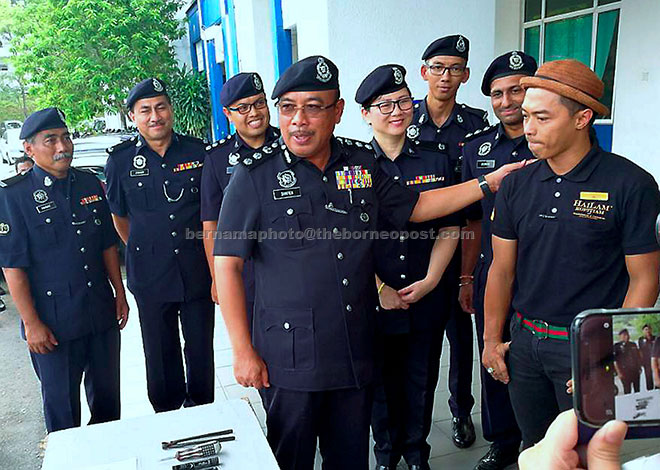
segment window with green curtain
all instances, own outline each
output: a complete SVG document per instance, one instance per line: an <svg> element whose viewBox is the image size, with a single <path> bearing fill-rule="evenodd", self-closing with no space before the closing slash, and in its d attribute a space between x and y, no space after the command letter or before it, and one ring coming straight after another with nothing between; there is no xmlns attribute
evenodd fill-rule
<svg viewBox="0 0 660 470"><path fill-rule="evenodd" d="M524 21L526 22L541 19L541 0L525 0Z"/></svg>
<svg viewBox="0 0 660 470"><path fill-rule="evenodd" d="M573 58L579 60L590 67L592 31L592 14L547 23L545 29L543 62L568 58Z"/></svg>
<svg viewBox="0 0 660 470"><path fill-rule="evenodd" d="M613 96L614 79L616 62L617 41L618 37L619 10L614 10L599 14L597 31L596 46L595 73L604 81L605 89L603 97L601 101L607 106L611 108Z"/></svg>
<svg viewBox="0 0 660 470"><path fill-rule="evenodd" d="M525 29L524 46L524 52L530 55L536 59L537 63L540 63L539 53L540 51L540 26Z"/></svg>
<svg viewBox="0 0 660 470"><path fill-rule="evenodd" d="M546 0L546 6L545 17L548 17L558 15L593 7L593 0Z"/></svg>

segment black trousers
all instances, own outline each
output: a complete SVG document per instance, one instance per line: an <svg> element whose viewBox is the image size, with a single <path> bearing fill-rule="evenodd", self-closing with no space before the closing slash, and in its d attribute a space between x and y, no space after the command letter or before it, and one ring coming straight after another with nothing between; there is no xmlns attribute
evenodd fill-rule
<svg viewBox="0 0 660 470"><path fill-rule="evenodd" d="M435 341L442 343L443 338L442 331L432 330L425 330L402 334L383 336L380 354L382 361L381 379L375 387L371 425L374 441L374 453L378 464L395 468L402 456L408 465L426 465L430 454L430 446L426 441L430 428L426 429L424 412L430 402L432 408L434 393L428 394L429 364Z"/></svg>
<svg viewBox="0 0 660 470"><path fill-rule="evenodd" d="M138 304L140 323L146 362L148 395L155 412L171 411L180 408L182 404L187 407L209 403L214 401L214 364L213 347L214 305L210 298L199 299L188 302L177 302L159 303L140 298L136 298ZM179 333L179 319L185 343L183 351L186 363L185 378Z"/></svg>
<svg viewBox="0 0 660 470"><path fill-rule="evenodd" d="M638 393L640 390L640 373L636 374L632 372L628 373L630 374L623 375L619 377L623 385L624 390L624 394L630 394L633 390Z"/></svg>
<svg viewBox="0 0 660 470"><path fill-rule="evenodd" d="M261 389L260 393L267 417L267 439L282 470L313 470L318 439L322 461L322 470L367 470L369 466L369 425L373 394L372 387L313 392L295 391L271 385L270 388Z"/></svg>
<svg viewBox="0 0 660 470"><path fill-rule="evenodd" d="M539 442L544 436L549 426L559 413L572 408L572 396L566 393L566 383L571 377L571 358L569 341L550 339L541 339L522 327L516 320L511 321L511 342L508 359L509 378L509 391L514 412L522 434L523 447L527 448Z"/></svg>
<svg viewBox="0 0 660 470"><path fill-rule="evenodd" d="M482 365L480 369L481 385L481 412L483 435L486 440L504 447L519 447L521 440L521 433L515 418L509 395L509 391L507 385L492 378ZM488 266L480 262L475 272L474 299L475 319L480 365L484 346L483 342L484 328L484 297ZM503 333L503 341L506 342L510 340L509 320L507 320Z"/></svg>
<svg viewBox="0 0 660 470"><path fill-rule="evenodd" d="M653 373L652 372L651 362L650 357L648 361L643 361L643 365L644 375L646 383L646 390L649 391L654 389Z"/></svg>
<svg viewBox="0 0 660 470"><path fill-rule="evenodd" d="M91 414L89 425L120 419L120 371L119 367L120 345L120 334L118 328L112 328L105 331L69 341L63 341L51 352L47 354L30 353L33 367L40 381L46 426L49 433L56 431L81 426L81 417L80 386L83 375L86 395Z"/></svg>

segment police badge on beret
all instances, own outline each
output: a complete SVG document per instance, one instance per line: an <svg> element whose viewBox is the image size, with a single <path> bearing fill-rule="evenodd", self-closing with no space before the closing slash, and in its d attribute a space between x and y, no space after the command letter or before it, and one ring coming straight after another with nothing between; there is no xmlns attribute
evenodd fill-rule
<svg viewBox="0 0 660 470"><path fill-rule="evenodd" d="M460 34L456 44L456 50L461 53L465 52L466 48L466 46L464 38L463 38Z"/></svg>
<svg viewBox="0 0 660 470"><path fill-rule="evenodd" d="M263 90L263 85L258 75L257 74L253 74L252 76L254 88L259 91Z"/></svg>
<svg viewBox="0 0 660 470"><path fill-rule="evenodd" d="M402 84L404 79L403 74L399 68L398 67L394 67L392 68L393 72L393 75L395 84L398 85Z"/></svg>
<svg viewBox="0 0 660 470"><path fill-rule="evenodd" d="M323 58L319 56L318 61L316 68L317 72L316 78L320 81L324 83L328 82L332 78L332 74L328 66Z"/></svg>
<svg viewBox="0 0 660 470"><path fill-rule="evenodd" d="M277 178L279 183L281 187L286 188L291 188L297 183L297 179L294 172L289 169L277 173Z"/></svg>
<svg viewBox="0 0 660 470"><path fill-rule="evenodd" d="M413 124L408 127L406 131L406 136L411 139L415 139L419 136L420 132L419 128L415 125Z"/></svg>
<svg viewBox="0 0 660 470"><path fill-rule="evenodd" d="M522 56L518 55L517 51L513 51L510 56L509 59L509 66L511 70L519 70L524 66Z"/></svg>
<svg viewBox="0 0 660 470"><path fill-rule="evenodd" d="M146 166L146 158L142 155L136 155L133 160L133 166L137 169L144 169Z"/></svg>
<svg viewBox="0 0 660 470"><path fill-rule="evenodd" d="M154 78L152 81L153 87L156 92L161 92L164 90L163 86L158 79Z"/></svg>

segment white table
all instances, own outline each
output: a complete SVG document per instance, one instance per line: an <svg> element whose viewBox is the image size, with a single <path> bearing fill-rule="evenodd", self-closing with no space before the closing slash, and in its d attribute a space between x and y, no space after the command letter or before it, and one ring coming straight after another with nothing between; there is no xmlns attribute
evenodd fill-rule
<svg viewBox="0 0 660 470"><path fill-rule="evenodd" d="M223 443L220 458L222 470L280 470L255 415L247 402L240 400L230 400L191 408L186 408L170 412L59 431L50 434L42 470L81 470L96 466L105 469L169 470L174 465L180 463L174 459L162 460L174 455L175 450L162 450L161 442L232 428L237 440Z"/></svg>

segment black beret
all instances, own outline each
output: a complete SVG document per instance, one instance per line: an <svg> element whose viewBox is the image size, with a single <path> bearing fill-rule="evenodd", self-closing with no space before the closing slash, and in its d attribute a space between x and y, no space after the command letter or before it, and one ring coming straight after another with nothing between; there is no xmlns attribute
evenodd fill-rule
<svg viewBox="0 0 660 470"><path fill-rule="evenodd" d="M437 56L454 56L464 58L467 62L469 50L469 40L461 35L453 35L440 38L434 41L427 47L422 56L422 61Z"/></svg>
<svg viewBox="0 0 660 470"><path fill-rule="evenodd" d="M141 99L154 97L163 95L167 96L166 87L165 83L156 78L149 78L140 82L132 88L126 100L126 105L129 110L131 110L136 102Z"/></svg>
<svg viewBox="0 0 660 470"><path fill-rule="evenodd" d="M484 95L490 96L490 87L493 80L512 75L518 75L533 76L537 69L537 62L532 56L528 55L521 51L510 51L496 58L489 66L485 73L482 81L481 90Z"/></svg>
<svg viewBox="0 0 660 470"><path fill-rule="evenodd" d="M357 90L355 97L356 102L364 106L370 103L375 97L397 91L408 86L405 80L406 71L403 66L396 64L386 64L378 67L371 72L361 83Z"/></svg>
<svg viewBox="0 0 660 470"><path fill-rule="evenodd" d="M292 65L284 72L275 85L272 95L272 99L276 99L288 92L297 91L310 91L339 90L338 69L334 63L328 59L322 56L312 56L296 62Z"/></svg>
<svg viewBox="0 0 660 470"><path fill-rule="evenodd" d="M222 106L226 107L241 99L259 94L264 92L263 83L260 76L256 73L239 73L228 80L223 86L220 95L220 99Z"/></svg>
<svg viewBox="0 0 660 470"><path fill-rule="evenodd" d="M26 139L43 130L46 130L60 128L67 128L65 121L65 117L62 111L55 107L51 107L37 111L28 116L24 122L19 137L21 139Z"/></svg>

